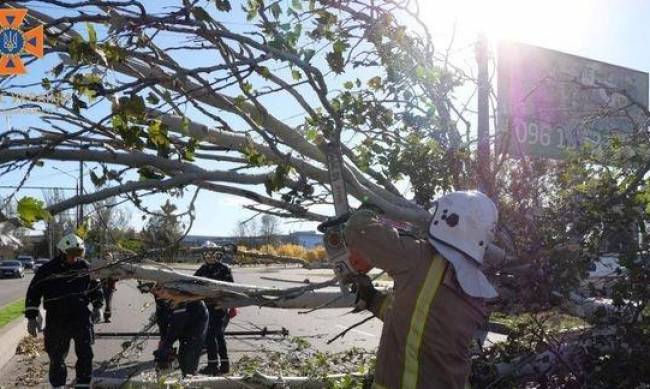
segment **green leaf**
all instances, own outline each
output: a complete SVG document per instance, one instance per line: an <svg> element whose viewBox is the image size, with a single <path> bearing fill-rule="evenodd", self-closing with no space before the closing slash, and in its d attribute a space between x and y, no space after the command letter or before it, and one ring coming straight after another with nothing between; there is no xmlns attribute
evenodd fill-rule
<svg viewBox="0 0 650 389"><path fill-rule="evenodd" d="M46 209L43 201L32 197L27 196L20 199L17 203L17 213L23 224L27 227L31 228L34 222L42 220L47 220L51 218L51 214Z"/></svg>
<svg viewBox="0 0 650 389"><path fill-rule="evenodd" d="M243 151L245 157L251 166L255 166L257 167L262 166L266 164L266 158L262 154L258 152L253 143L249 138L249 140Z"/></svg>
<svg viewBox="0 0 650 389"><path fill-rule="evenodd" d="M314 141L316 138L318 134L317 129L313 127L306 129L305 135L306 139L310 141Z"/></svg>
<svg viewBox="0 0 650 389"><path fill-rule="evenodd" d="M190 123L189 119L185 117L184 117L181 123L181 132L184 136L185 135L189 133Z"/></svg>
<svg viewBox="0 0 650 389"><path fill-rule="evenodd" d="M258 72L263 78L268 79L271 75L271 73L267 66L259 66L258 68Z"/></svg>
<svg viewBox="0 0 650 389"><path fill-rule="evenodd" d="M303 10L301 0L293 0L292 3L292 8L296 9L297 10Z"/></svg>
<svg viewBox="0 0 650 389"><path fill-rule="evenodd" d="M297 70L292 70L292 76L295 81L299 81L302 77L302 74Z"/></svg>
<svg viewBox="0 0 650 389"><path fill-rule="evenodd" d="M335 73L339 74L343 73L344 69L344 60L342 55L341 52L337 52L335 51L327 54L326 59L330 67Z"/></svg>
<svg viewBox="0 0 650 389"><path fill-rule="evenodd" d="M80 113L80 109L84 109L87 108L87 104L83 101L79 99L79 97L75 94L72 95L73 102L73 106L72 108L74 112L78 114Z"/></svg>
<svg viewBox="0 0 650 389"><path fill-rule="evenodd" d="M211 17L205 9L199 6L196 6L192 7L191 11L196 20L203 22L208 22L213 21Z"/></svg>
<svg viewBox="0 0 650 389"><path fill-rule="evenodd" d="M138 172L141 180L146 179L163 179L164 177L165 176L156 172L152 169L148 167L143 167L139 169L138 168Z"/></svg>
<svg viewBox="0 0 650 389"><path fill-rule="evenodd" d="M265 181L265 188L268 195L271 196L273 192L277 191L283 188L286 184L286 180L291 169L289 166L283 165L278 165L275 170L272 176Z"/></svg>
<svg viewBox="0 0 650 389"><path fill-rule="evenodd" d="M330 104L331 104L332 108L337 112L341 110L341 103L339 99L333 99Z"/></svg>
<svg viewBox="0 0 650 389"><path fill-rule="evenodd" d="M352 81L348 81L344 83L344 88L347 89L352 89L354 87L354 83Z"/></svg>
<svg viewBox="0 0 650 389"><path fill-rule="evenodd" d="M345 41L339 40L337 40L333 45L334 52L339 53L341 53L345 51L348 46L348 45Z"/></svg>
<svg viewBox="0 0 650 389"><path fill-rule="evenodd" d="M282 12L282 10L279 4L279 2L274 2L270 7L270 11L273 16L276 20L279 19L280 16Z"/></svg>
<svg viewBox="0 0 650 389"><path fill-rule="evenodd" d="M86 23L86 26L88 34L88 42L90 43L91 47L94 47L97 41L97 35L94 26L90 23Z"/></svg>
<svg viewBox="0 0 650 389"><path fill-rule="evenodd" d="M196 148L197 143L198 143L197 139L193 138L191 138L188 143L186 147L183 150L183 159L190 161L194 161L194 155Z"/></svg>
<svg viewBox="0 0 650 389"><path fill-rule="evenodd" d="M227 12L231 11L232 8L229 0L215 0L215 3L217 10L225 12Z"/></svg>
<svg viewBox="0 0 650 389"><path fill-rule="evenodd" d="M420 65L416 67L415 73L418 79L424 79L426 75L426 69L422 66Z"/></svg>
<svg viewBox="0 0 650 389"><path fill-rule="evenodd" d="M249 94L252 90L253 89L253 85L249 82L248 81L244 81L242 85L242 89L245 93Z"/></svg>
<svg viewBox="0 0 650 389"><path fill-rule="evenodd" d="M80 225L75 229L75 234L83 239L85 238L88 233L89 230L87 225L84 223Z"/></svg>
<svg viewBox="0 0 650 389"><path fill-rule="evenodd" d="M47 78L43 78L41 84L42 87L46 90L50 90L51 88L51 81Z"/></svg>
<svg viewBox="0 0 650 389"><path fill-rule="evenodd" d="M55 77L58 77L62 72L64 68L64 64L62 63L60 63L52 69L52 72Z"/></svg>
<svg viewBox="0 0 650 389"><path fill-rule="evenodd" d="M148 97L147 95L146 101L151 104L154 105L158 104L160 100L159 99L153 92L149 92Z"/></svg>
<svg viewBox="0 0 650 389"><path fill-rule="evenodd" d="M164 125L160 120L153 120L150 124L148 128L148 132L149 138L153 144L159 148L163 148L168 146L170 142L167 134L167 130Z"/></svg>
<svg viewBox="0 0 650 389"><path fill-rule="evenodd" d="M144 100L141 96L135 95L130 96L132 97L120 97L117 105L114 109L114 113L115 112L123 113L127 118L135 120L142 120L145 115L145 105Z"/></svg>
<svg viewBox="0 0 650 389"><path fill-rule="evenodd" d="M105 175L101 177L97 176L95 172L91 170L90 173L91 182L97 187L99 188L99 187L103 186L106 181L107 177Z"/></svg>

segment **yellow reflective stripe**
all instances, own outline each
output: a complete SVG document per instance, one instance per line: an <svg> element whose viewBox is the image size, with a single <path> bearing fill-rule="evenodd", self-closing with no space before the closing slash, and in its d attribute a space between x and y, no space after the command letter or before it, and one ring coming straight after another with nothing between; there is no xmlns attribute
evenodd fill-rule
<svg viewBox="0 0 650 389"><path fill-rule="evenodd" d="M414 311L411 319L409 332L406 342L404 368L401 389L414 389L417 387L419 364L419 353L424 330L432 303L442 279L444 273L446 262L439 255L435 255L419 292Z"/></svg>

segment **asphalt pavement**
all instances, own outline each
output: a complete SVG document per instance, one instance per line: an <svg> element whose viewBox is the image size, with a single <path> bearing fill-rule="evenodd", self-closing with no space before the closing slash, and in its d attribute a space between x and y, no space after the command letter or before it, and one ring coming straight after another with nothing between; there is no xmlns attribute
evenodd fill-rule
<svg viewBox="0 0 650 389"><path fill-rule="evenodd" d="M25 270L25 278L0 278L0 307L25 297L27 287L33 276L33 272L30 270Z"/></svg>
<svg viewBox="0 0 650 389"><path fill-rule="evenodd" d="M247 307L240 308L239 315L232 320L227 330L233 331L248 330L256 330L266 327L270 330L285 328L289 331L289 337L271 336L265 338L248 336L232 337L228 339L230 357L234 362L245 355L264 353L268 350L281 351L289 349L295 342L295 337L300 337L310 343L314 350L337 352L349 349L353 346L373 351L378 344L382 323L375 318L349 332L346 336L328 345L327 341L351 325L367 317L368 313L349 314L350 309L324 309L302 315L299 310L292 310L272 308ZM94 362L96 374L100 371L103 376L129 376L135 371L153 367L153 352L157 346L158 338L151 338L144 341L140 349L125 355L120 355L123 349L123 344L131 338L97 338L94 345L95 358ZM141 294L133 281L122 281L117 284L117 290L113 298L113 322L96 325L96 333L107 332L140 331L146 326L154 310L154 302L151 294ZM262 279L267 277L277 279L301 281L308 279L312 282L325 281L333 276L328 270L310 270L272 266L260 268L235 268L233 272L235 281L240 283L282 287L295 287L296 283L285 283L280 281ZM30 367L24 363L22 357L15 357L0 373L0 387L15 385L17 377L30 373ZM67 361L69 368L69 378L74 377L75 356L72 346ZM35 362L42 367L47 361L44 355ZM24 294L28 281L24 281L20 295ZM47 381L44 376L39 385L45 385ZM207 363L205 354L200 363ZM190 268L183 272L192 273ZM151 330L158 330L155 326Z"/></svg>

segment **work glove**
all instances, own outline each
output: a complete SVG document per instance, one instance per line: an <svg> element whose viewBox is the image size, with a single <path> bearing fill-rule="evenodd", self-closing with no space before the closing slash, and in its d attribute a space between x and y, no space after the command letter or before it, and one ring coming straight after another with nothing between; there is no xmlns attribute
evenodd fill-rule
<svg viewBox="0 0 650 389"><path fill-rule="evenodd" d="M95 307L92 312L91 318L92 318L93 323L99 323L104 321L102 308L98 307Z"/></svg>
<svg viewBox="0 0 650 389"><path fill-rule="evenodd" d="M37 328L38 332L42 332L44 327L43 324L44 320L39 310L37 317L36 318Z"/></svg>
<svg viewBox="0 0 650 389"><path fill-rule="evenodd" d="M38 322L36 318L32 318L28 320L27 329L28 333L33 337L37 337L39 331L39 327Z"/></svg>
<svg viewBox="0 0 650 389"><path fill-rule="evenodd" d="M322 233L324 233L329 229L336 226L346 223L349 218L351 214L350 213L346 213L338 217L332 218L330 218L317 226L317 230Z"/></svg>
<svg viewBox="0 0 650 389"><path fill-rule="evenodd" d="M151 282L142 282L138 281L138 283L137 287L140 292L144 294L144 293L148 293L151 292L151 291L155 285L155 283Z"/></svg>
<svg viewBox="0 0 650 389"><path fill-rule="evenodd" d="M365 310L369 308L372 301L377 292L374 286L370 277L366 274L357 274L352 278L353 286L353 291L356 292L355 311L360 311Z"/></svg>

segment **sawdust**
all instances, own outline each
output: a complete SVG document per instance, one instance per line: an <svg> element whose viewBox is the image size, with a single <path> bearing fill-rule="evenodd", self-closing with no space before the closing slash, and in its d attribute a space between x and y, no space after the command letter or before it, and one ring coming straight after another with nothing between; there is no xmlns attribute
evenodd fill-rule
<svg viewBox="0 0 650 389"><path fill-rule="evenodd" d="M30 336L26 336L19 343L16 350L16 355L20 355L20 362L24 365L24 369L20 369L20 373L15 378L15 385L18 387L29 387L41 385L47 373L48 367L48 363L47 359L39 358L45 354L44 342L42 337L34 338Z"/></svg>
<svg viewBox="0 0 650 389"><path fill-rule="evenodd" d="M268 375L303 376L312 377L333 374L347 374L363 372L367 372L374 364L375 353L356 348L352 348L344 352L337 353L319 352L298 347L292 351L284 352L272 351L262 348L262 353L258 355L241 357L234 365L230 374L246 376L257 372Z"/></svg>
<svg viewBox="0 0 650 389"><path fill-rule="evenodd" d="M19 343L16 349L16 355L23 355L27 358L32 359L38 358L41 354L45 352L43 337L35 338L31 336L25 336Z"/></svg>

